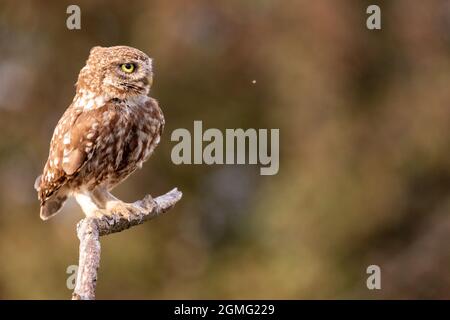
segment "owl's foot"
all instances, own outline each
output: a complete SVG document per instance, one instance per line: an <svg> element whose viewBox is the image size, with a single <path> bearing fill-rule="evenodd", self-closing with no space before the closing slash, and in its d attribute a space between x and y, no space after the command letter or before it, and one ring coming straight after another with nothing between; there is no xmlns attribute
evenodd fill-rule
<svg viewBox="0 0 450 320"><path fill-rule="evenodd" d="M129 221L131 217L138 215L141 211L140 209L133 204L127 203L120 201L113 201L109 203L107 207L108 215L117 215Z"/></svg>

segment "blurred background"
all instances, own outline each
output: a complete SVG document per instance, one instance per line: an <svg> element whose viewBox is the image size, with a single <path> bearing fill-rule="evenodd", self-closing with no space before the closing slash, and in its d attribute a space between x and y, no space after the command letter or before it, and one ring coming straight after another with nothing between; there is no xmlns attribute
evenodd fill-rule
<svg viewBox="0 0 450 320"><path fill-rule="evenodd" d="M74 229L83 215L77 204L71 200L59 215L45 223L39 219L39 205L33 184L47 160L49 142L56 123L73 98L76 79L92 46L130 45L139 48L154 59L155 79L151 95L159 101L166 118L166 128L160 146L145 166L114 191L124 201L140 200L145 194L159 195L176 186L183 190L184 198L168 215L125 232L104 237L97 290L98 299L233 298L317 299L344 298L392 299L419 298L450 298L450 2L445 0L342 1L181 1L0 1L0 299L69 299L72 291L66 287L67 267L78 263L78 240ZM229 165L174 165L169 157L175 142L170 141L170 133L177 128L193 129L193 120L203 120L203 128L280 128L280 170L276 176L259 176L259 166ZM382 9L382 31L371 31L366 28L366 7L377 3ZM66 7L72 3L81 7L81 30L66 29ZM381 268L381 290L366 289L366 268L373 263Z"/></svg>

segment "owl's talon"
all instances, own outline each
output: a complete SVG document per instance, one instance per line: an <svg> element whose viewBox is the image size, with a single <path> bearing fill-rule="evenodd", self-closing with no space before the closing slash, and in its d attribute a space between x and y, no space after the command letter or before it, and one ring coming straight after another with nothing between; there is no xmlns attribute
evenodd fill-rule
<svg viewBox="0 0 450 320"><path fill-rule="evenodd" d="M97 210L93 211L92 211L88 214L85 215L88 217L89 217L101 220L102 219L105 217L109 217L111 215L108 211L100 209Z"/></svg>
<svg viewBox="0 0 450 320"><path fill-rule="evenodd" d="M129 221L134 216L138 215L141 211L132 204L125 203L121 202L118 203L116 203L111 207L110 214L113 215L117 215Z"/></svg>

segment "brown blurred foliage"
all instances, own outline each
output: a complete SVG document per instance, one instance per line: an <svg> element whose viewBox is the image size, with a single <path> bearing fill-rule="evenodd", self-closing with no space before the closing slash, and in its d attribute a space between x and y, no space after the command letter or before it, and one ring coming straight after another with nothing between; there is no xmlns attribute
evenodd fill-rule
<svg viewBox="0 0 450 320"><path fill-rule="evenodd" d="M0 299L69 298L71 293L66 287L66 267L77 263L79 249L74 227L82 215L78 206L71 201L60 215L45 223L39 220L37 198L32 184L44 165L53 128L73 97L75 80L92 46L127 45L139 48L154 58L155 78L152 95L160 101L168 123L160 146L147 164L114 192L126 201L137 200L148 192L158 195L177 185L184 193L183 201L167 216L134 229L102 239L102 258L98 284L98 298L450 298L450 6L448 1L376 1L382 8L382 31L368 31L365 26L369 1L278 1L272 0L236 1L153 1L76 1L81 8L81 30L70 31L66 27L68 1L1 1L0 11ZM192 129L194 120L203 120L204 127L229 128L280 128L280 172L274 176L260 176L256 166L172 165L170 133L180 127ZM366 268L373 263L382 269L382 290L369 291L366 287Z"/></svg>

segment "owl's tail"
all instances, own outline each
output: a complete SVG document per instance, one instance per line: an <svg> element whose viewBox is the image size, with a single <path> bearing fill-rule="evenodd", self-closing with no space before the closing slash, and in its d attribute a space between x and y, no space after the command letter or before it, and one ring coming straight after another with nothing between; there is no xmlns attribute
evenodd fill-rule
<svg viewBox="0 0 450 320"><path fill-rule="evenodd" d="M57 195L53 195L51 198L47 199L43 205L41 205L40 212L40 218L43 220L47 220L55 215L60 211L64 204L67 199L67 195L63 195L61 196Z"/></svg>
<svg viewBox="0 0 450 320"><path fill-rule="evenodd" d="M67 190L63 187L46 199L41 203L40 212L40 218L43 220L48 220L59 212L68 198L68 194ZM36 179L35 185L35 189L39 192L39 187L41 175Z"/></svg>

